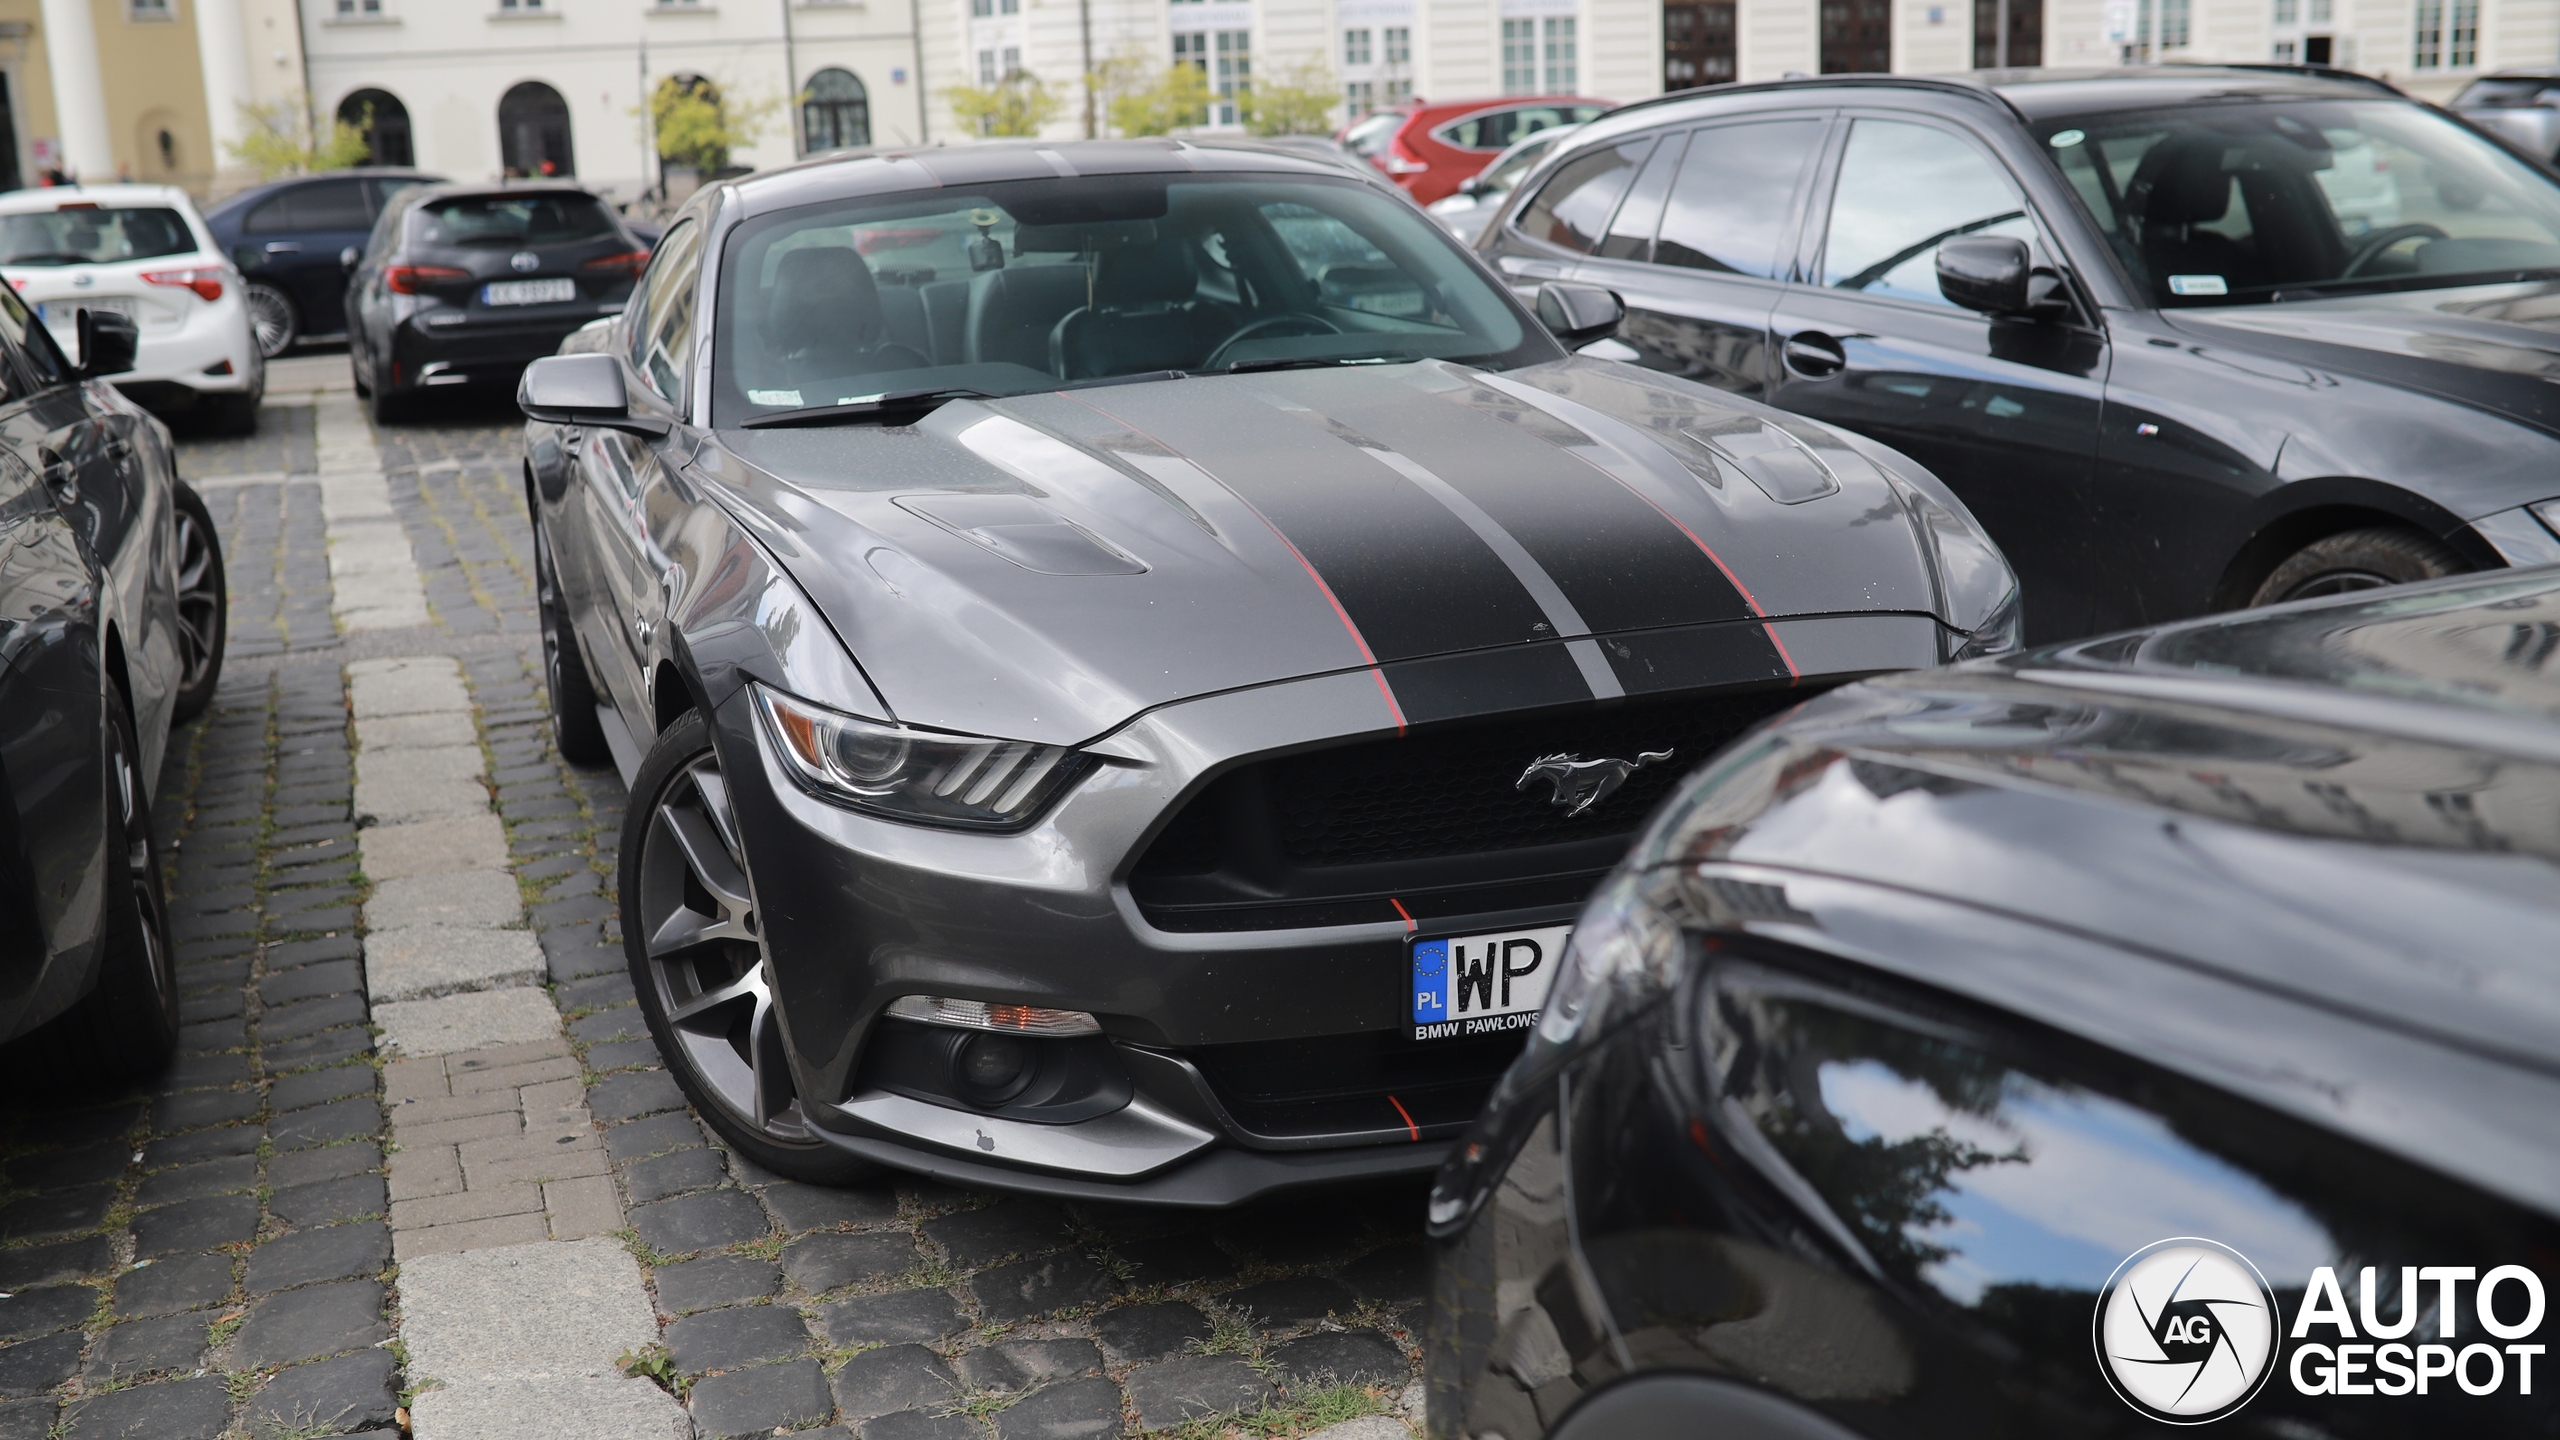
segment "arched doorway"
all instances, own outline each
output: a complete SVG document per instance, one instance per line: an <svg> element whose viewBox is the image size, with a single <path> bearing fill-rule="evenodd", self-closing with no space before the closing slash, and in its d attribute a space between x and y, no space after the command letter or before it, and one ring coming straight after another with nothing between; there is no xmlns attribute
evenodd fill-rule
<svg viewBox="0 0 2560 1440"><path fill-rule="evenodd" d="M508 177L561 177L575 175L569 110L559 92L545 83L530 81L513 86L502 98L498 110L503 166Z"/></svg>
<svg viewBox="0 0 2560 1440"><path fill-rule="evenodd" d="M404 104L393 94L375 87L354 91L342 100L337 110L338 121L362 132L368 147L368 158L362 164L376 166L408 167L415 165L410 118Z"/></svg>
<svg viewBox="0 0 2560 1440"><path fill-rule="evenodd" d="M860 79L845 69L829 67L810 75L801 107L804 154L867 146L871 142L866 89Z"/></svg>

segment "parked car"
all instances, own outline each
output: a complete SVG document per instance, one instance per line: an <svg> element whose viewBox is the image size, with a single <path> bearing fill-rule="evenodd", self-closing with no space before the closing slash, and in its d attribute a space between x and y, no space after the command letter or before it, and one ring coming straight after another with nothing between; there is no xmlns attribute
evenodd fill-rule
<svg viewBox="0 0 2560 1440"><path fill-rule="evenodd" d="M257 186L229 198L207 211L206 220L220 247L245 276L250 315L262 353L272 359L304 340L329 341L343 336L345 275L338 256L348 246L361 245L391 196L410 186L442 182L443 177L414 169L370 169L294 178Z"/></svg>
<svg viewBox="0 0 2560 1440"><path fill-rule="evenodd" d="M1588 122L1613 109L1613 102L1579 97L1538 96L1434 104L1418 101L1369 114L1344 130L1341 143L1408 191L1417 203L1426 206L1456 192L1463 181L1477 174L1513 143L1539 130Z"/></svg>
<svg viewBox="0 0 2560 1440"><path fill-rule="evenodd" d="M1511 1057L1564 925L1681 762L1842 678L2013 645L2012 576L1950 495L1890 449L1674 379L1566 353L1615 321L1605 294L1560 285L1529 308L1381 179L1270 147L1195 139L919 150L802 167L705 187L675 217L632 307L524 372L525 462L556 740L573 761L612 760L632 787L618 889L639 1003L674 1076L724 1138L775 1171L826 1181L882 1165L1000 1189L1207 1206L1324 1181L1427 1173ZM1461 991L1427 1041L1410 1024L1416 968L1475 975L1500 951L1499 991Z"/></svg>
<svg viewBox="0 0 2560 1440"><path fill-rule="evenodd" d="M173 721L192 717L209 703L222 664L224 588L219 544L202 500L176 478L167 429L99 379L124 372L139 344L133 322L116 310L86 310L74 324L76 367L15 292L0 288L0 672L0 1033L6 1064L57 1087L133 1077L165 1063L177 1040L176 978L151 810Z"/></svg>
<svg viewBox="0 0 2560 1440"><path fill-rule="evenodd" d="M75 323L80 311L117 314L137 325L140 353L113 383L139 403L167 413L199 415L227 434L254 432L264 385L264 361L251 334L240 280L183 191L165 186L110 185L30 189L0 194L0 274L29 306L60 349L76 350Z"/></svg>
<svg viewBox="0 0 2560 1440"><path fill-rule="evenodd" d="M1537 131L1515 142L1476 175L1460 183L1455 193L1430 203L1426 210L1463 243L1473 243L1503 207L1511 192L1564 137L1572 133L1573 126L1556 126Z"/></svg>
<svg viewBox="0 0 2560 1440"><path fill-rule="evenodd" d="M2472 123L2501 136L2533 156L2547 160L2560 160L2560 70L2505 70L2477 78L2454 96L2448 108Z"/></svg>
<svg viewBox="0 0 2560 1440"><path fill-rule="evenodd" d="M2549 1420L2548 1377L2525 1373L2560 1331L2545 1305L2560 1198L2560 1089L2552 938L2560 924L2560 567L2540 567L2250 611L1839 689L1744 739L1691 775L1584 912L1529 1049L1435 1183L1428 1222L1438 1240L1426 1357L1431 1435L1669 1440L1673 1437L2125 1436L2234 1415L2239 1434L2384 1437L2541 1435Z"/></svg>
<svg viewBox="0 0 2560 1440"><path fill-rule="evenodd" d="M1732 86L1621 110L1577 132L1480 247L1520 288L1564 278L1611 288L1630 312L1607 353L1847 427L1907 452L1962 495L2023 575L2029 639L2060 638L2265 602L2560 557L2560 542L2523 507L2560 493L2560 432L2535 371L2560 325L2560 182L2432 108L2352 79L2162 66L2124 73L1998 72L1993 82L1892 76Z"/></svg>
<svg viewBox="0 0 2560 1440"><path fill-rule="evenodd" d="M599 317L620 311L649 257L608 204L575 185L415 186L393 198L360 250L346 253L350 361L358 393L368 397L376 421L394 420L424 390L475 384L512 384L527 362L555 351L566 336Z"/></svg>

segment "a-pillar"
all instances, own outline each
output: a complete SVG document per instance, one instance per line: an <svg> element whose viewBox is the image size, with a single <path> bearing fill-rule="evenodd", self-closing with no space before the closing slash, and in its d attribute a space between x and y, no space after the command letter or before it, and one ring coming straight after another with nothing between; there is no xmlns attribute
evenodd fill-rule
<svg viewBox="0 0 2560 1440"><path fill-rule="evenodd" d="M113 181L117 168L108 121L94 23L89 0L42 0L41 15L60 144L60 165L80 178L93 183Z"/></svg>
<svg viewBox="0 0 2560 1440"><path fill-rule="evenodd" d="M240 0L194 0L197 41L218 192L230 192L255 181L256 172L242 165L232 149L243 139L245 129L240 108L254 97Z"/></svg>

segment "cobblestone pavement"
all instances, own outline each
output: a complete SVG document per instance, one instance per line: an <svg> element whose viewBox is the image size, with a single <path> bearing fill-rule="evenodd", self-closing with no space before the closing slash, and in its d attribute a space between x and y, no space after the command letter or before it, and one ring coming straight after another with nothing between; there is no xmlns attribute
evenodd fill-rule
<svg viewBox="0 0 2560 1440"><path fill-rule="evenodd" d="M1415 1190L1357 1192L1212 1214L1042 1203L903 1178L826 1190L771 1176L725 1149L686 1107L633 1006L612 891L625 794L615 775L562 764L545 722L514 430L500 414L451 414L377 436L381 480L415 557L431 624L337 633L317 484L314 408L275 396L254 439L186 444L232 558L233 656L214 710L174 743L160 798L186 998L185 1056L145 1094L35 1103L7 1117L0 1168L0 1438L393 1435L414 1416L417 1440L523 1434L871 1437L1085 1437L1157 1432L1393 1440L1421 1420L1415 1362L1424 1285ZM345 423L338 394L317 397L324 426ZM572 1429L527 1428L568 1408Z"/></svg>

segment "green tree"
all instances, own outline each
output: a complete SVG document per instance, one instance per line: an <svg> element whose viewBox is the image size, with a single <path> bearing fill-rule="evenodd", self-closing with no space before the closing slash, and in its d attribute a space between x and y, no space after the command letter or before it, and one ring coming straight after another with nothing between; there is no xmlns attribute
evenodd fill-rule
<svg viewBox="0 0 2560 1440"><path fill-rule="evenodd" d="M724 96L717 86L696 76L667 76L654 88L649 102L658 155L666 165L691 167L706 175L730 165L733 151L750 147L759 139L782 104L780 97L768 96L745 101Z"/></svg>
<svg viewBox="0 0 2560 1440"><path fill-rule="evenodd" d="M347 168L371 158L365 134L371 123L371 107L366 108L362 127L333 119L326 131L316 133L305 98L298 94L263 103L241 102L242 139L225 146L233 158L258 170L262 178Z"/></svg>
<svg viewBox="0 0 2560 1440"><path fill-rule="evenodd" d="M946 98L955 116L982 135L994 137L1033 137L1064 108L1062 98L1050 92L1038 78L1018 69L990 87L954 86L946 90Z"/></svg>
<svg viewBox="0 0 2560 1440"><path fill-rule="evenodd" d="M1110 96L1106 109L1111 126L1125 137L1162 135L1206 124L1208 108L1214 96L1204 72L1195 65L1177 63L1150 75L1141 65L1124 61L1105 84Z"/></svg>
<svg viewBox="0 0 2560 1440"><path fill-rule="evenodd" d="M1239 97L1247 130L1255 136L1331 134L1331 116L1339 98L1334 74L1321 58L1309 57L1285 70L1260 77L1248 95Z"/></svg>

